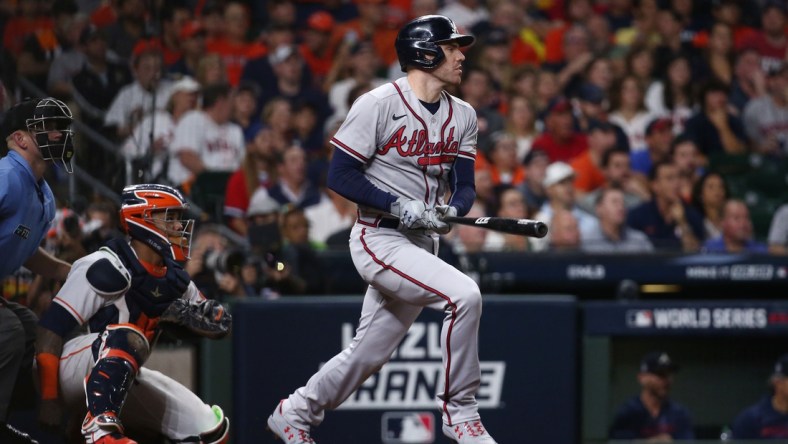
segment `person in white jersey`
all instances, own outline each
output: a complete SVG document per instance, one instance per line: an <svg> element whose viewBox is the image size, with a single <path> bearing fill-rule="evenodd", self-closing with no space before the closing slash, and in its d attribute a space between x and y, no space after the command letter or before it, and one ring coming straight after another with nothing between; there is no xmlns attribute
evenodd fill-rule
<svg viewBox="0 0 788 444"><path fill-rule="evenodd" d="M358 218L351 232L350 248L355 267L369 285L355 337L349 347L327 362L306 384L281 401L267 421L269 430L288 444L314 443L310 428L323 422L325 411L337 408L370 376L386 363L424 306L445 312L441 338L444 374L437 398L443 420L443 433L458 444L496 444L481 422L475 395L481 383L477 341L482 305L481 294L476 282L437 257L438 236L451 230L443 217L467 214L475 199L474 164L476 155L477 121L474 108L444 91L444 87L460 84L464 57L460 49L473 43L475 37L459 34L454 23L444 16L432 15L413 19L399 31L395 44L404 77L359 96L332 142L336 149L329 168L328 187L358 205Z"/></svg>

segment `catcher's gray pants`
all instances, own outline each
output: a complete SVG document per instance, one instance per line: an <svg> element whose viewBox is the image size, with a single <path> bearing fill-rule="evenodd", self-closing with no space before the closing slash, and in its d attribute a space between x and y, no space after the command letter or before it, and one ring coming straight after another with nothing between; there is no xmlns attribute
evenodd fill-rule
<svg viewBox="0 0 788 444"><path fill-rule="evenodd" d="M303 386L290 396L283 406L283 412L289 423L297 425L317 425L323 420L324 410L336 408L356 390L368 377L380 369L388 360L424 307L445 311L445 315L441 335L441 347L445 373L443 390L438 392L438 400L444 423L451 424L479 419L478 408L475 398L480 382L480 367L478 357L478 331L482 307L481 295L477 284L470 278L436 256L436 238L422 232L403 233L393 229L364 226L357 223L352 230L350 242L352 259L361 276L370 284L364 299L358 330L349 347L330 360Z"/></svg>

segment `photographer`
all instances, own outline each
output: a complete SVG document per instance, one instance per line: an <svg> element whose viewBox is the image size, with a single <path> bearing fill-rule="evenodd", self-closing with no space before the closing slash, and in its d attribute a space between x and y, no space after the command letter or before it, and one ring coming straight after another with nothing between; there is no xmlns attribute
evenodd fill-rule
<svg viewBox="0 0 788 444"><path fill-rule="evenodd" d="M242 280L242 270L246 260L246 255L241 249L237 248L224 231L228 229L217 225L206 225L201 228L194 238L190 261L186 265L186 269L199 289L210 297L222 300L226 296L248 296Z"/></svg>

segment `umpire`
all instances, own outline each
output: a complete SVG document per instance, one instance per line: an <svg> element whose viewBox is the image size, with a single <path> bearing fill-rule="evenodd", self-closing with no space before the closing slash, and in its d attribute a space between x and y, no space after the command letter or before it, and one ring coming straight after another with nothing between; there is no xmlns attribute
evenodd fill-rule
<svg viewBox="0 0 788 444"><path fill-rule="evenodd" d="M55 215L55 201L52 191L43 177L49 162L58 162L71 173L70 161L74 151L70 127L72 120L71 112L63 102L52 98L26 100L14 106L7 112L0 128L0 136L5 140L8 153L0 161L0 280L5 279L23 265L36 274L61 281L65 280L71 265L48 254L40 245ZM12 399L33 399L32 371L37 316L26 307L0 297L0 443L38 443L28 435L6 423Z"/></svg>

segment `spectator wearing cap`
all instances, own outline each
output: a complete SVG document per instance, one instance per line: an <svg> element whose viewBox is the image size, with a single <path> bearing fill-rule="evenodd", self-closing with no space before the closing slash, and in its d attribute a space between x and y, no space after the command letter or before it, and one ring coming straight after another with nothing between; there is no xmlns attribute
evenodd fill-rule
<svg viewBox="0 0 788 444"><path fill-rule="evenodd" d="M196 77L197 69L200 59L206 52L206 32L200 21L195 20L184 23L180 30L178 35L180 44L180 58L174 63L169 65L167 69L169 73L174 75Z"/></svg>
<svg viewBox="0 0 788 444"><path fill-rule="evenodd" d="M551 163L547 168L543 182L547 199L534 218L538 220L551 220L555 211L560 210L570 211L574 216L581 231L592 231L598 222L595 217L578 207L575 200L575 190L573 184L575 177L575 173L571 166L566 163L559 161ZM550 240L542 241L535 238L533 245L535 250L543 250Z"/></svg>
<svg viewBox="0 0 788 444"><path fill-rule="evenodd" d="M195 80L189 77L185 77L173 84L170 96L165 109L159 109L143 118L122 145L121 149L132 177L138 177L146 182L155 183L165 181L167 176L168 148L173 139L176 125L185 114L197 108L200 86Z"/></svg>
<svg viewBox="0 0 788 444"><path fill-rule="evenodd" d="M308 17L305 29L303 35L303 41L299 46L299 50L306 64L318 83L322 84L322 80L330 73L336 52L330 45L330 36L335 24L333 17L326 11L319 10L314 12Z"/></svg>
<svg viewBox="0 0 788 444"><path fill-rule="evenodd" d="M588 193L579 201L578 205L589 213L594 213L596 204L602 191L607 188L617 188L622 190L624 194L624 204L628 211L651 198L647 184L633 175L630 166L630 154L625 148L615 147L604 152L600 166L605 179L605 184L601 187Z"/></svg>
<svg viewBox="0 0 788 444"><path fill-rule="evenodd" d="M479 42L468 49L468 65L484 70L490 78L492 86L496 92L509 89L515 72L515 68L512 58L512 42L515 37L509 34L505 27L493 26L485 33L480 35ZM496 102L500 100L495 96L491 101ZM508 1L501 4L512 5ZM467 82L463 81L461 86Z"/></svg>
<svg viewBox="0 0 788 444"><path fill-rule="evenodd" d="M453 2L447 2L447 4L438 10L437 14L452 18L458 28L471 29L477 24L489 20L490 14L483 1L477 0L458 0Z"/></svg>
<svg viewBox="0 0 788 444"><path fill-rule="evenodd" d="M657 117L650 121L645 128L645 150L635 151L631 153L631 167L633 171L644 176L648 175L653 165L657 163L670 160L670 150L673 139L672 122L669 118L663 117Z"/></svg>
<svg viewBox="0 0 788 444"><path fill-rule="evenodd" d="M206 42L206 50L210 53L219 54L223 59L227 75L227 79L231 86L237 86L241 79L244 67L249 60L266 55L267 49L262 43L247 41L247 35L250 27L248 7L244 3L237 1L231 1L225 5L223 13L224 33L222 37Z"/></svg>
<svg viewBox="0 0 788 444"><path fill-rule="evenodd" d="M576 175L575 179L574 186L578 193L578 199L582 199L585 194L591 192L605 184L606 180L601 168L602 159L605 152L616 146L616 138L614 129L611 123L594 120L589 122L589 126L587 135L588 145L588 149L583 153L574 158L570 163Z"/></svg>
<svg viewBox="0 0 788 444"><path fill-rule="evenodd" d="M273 71L274 77L271 83L261 85L262 93L259 101L263 106L276 97L286 98L293 106L302 103L310 102L318 111L318 121L321 126L327 117L330 109L325 94L320 90L311 85L309 78L304 78L304 73L308 71L302 58L295 45L285 45L279 47L267 56Z"/></svg>
<svg viewBox="0 0 788 444"><path fill-rule="evenodd" d="M373 89L387 82L387 79L376 76L381 65L380 60L375 52L371 42L367 41L360 41L350 46L343 46L340 50L330 75L325 79L324 90L328 90L328 101L333 111L330 120L337 120L346 116L352 102L348 100L350 91L358 85L369 84ZM345 73L344 79L341 74Z"/></svg>
<svg viewBox="0 0 788 444"><path fill-rule="evenodd" d="M596 196L595 211L599 223L594 230L581 233L581 249L586 252L595 253L636 253L653 251L653 246L645 234L626 226L627 209L625 205L624 192L618 188L602 188Z"/></svg>
<svg viewBox="0 0 788 444"><path fill-rule="evenodd" d="M155 47L149 47L141 45L139 54L135 55L132 66L134 82L123 87L114 98L104 117L104 125L115 131L115 136L121 140L129 135L134 127L147 115L158 109L165 109L170 93L171 82L161 78L162 68L162 55L160 50Z"/></svg>
<svg viewBox="0 0 788 444"><path fill-rule="evenodd" d="M470 68L463 71L463 80L460 86L460 97L476 110L478 122L477 144L483 153L489 153L493 144L492 135L504 129L504 120L497 108L499 96L493 85L493 79L487 70L479 68Z"/></svg>
<svg viewBox="0 0 788 444"><path fill-rule="evenodd" d="M547 199L544 186L544 179L546 174L546 170L550 162L548 155L543 151L539 149L532 149L525 157L523 161L525 169L525 179L520 187L525 199L528 210L528 214L536 214L539 210L543 206ZM477 179L480 173L477 172Z"/></svg>
<svg viewBox="0 0 788 444"><path fill-rule="evenodd" d="M545 132L534 141L533 146L546 152L551 161L571 162L576 157L585 152L588 148L587 139L585 135L575 130L571 103L563 97L558 97L548 106L545 121Z"/></svg>
<svg viewBox="0 0 788 444"><path fill-rule="evenodd" d="M753 227L748 208L743 201L736 199L729 199L724 206L721 226L722 232L720 236L712 239L707 240L703 246L703 251L707 253L766 253L767 249L766 245L753 239Z"/></svg>
<svg viewBox="0 0 788 444"><path fill-rule="evenodd" d="M699 98L701 109L692 116L686 123L685 134L693 140L705 156L721 153L730 154L745 154L748 150L748 142L743 123L739 117L731 113L728 108L728 87L717 81L711 80L702 87Z"/></svg>
<svg viewBox="0 0 788 444"><path fill-rule="evenodd" d="M647 439L651 441L668 441L690 439L694 439L694 433L690 413L684 406L670 399L670 393L674 375L679 368L665 351L649 352L642 358L637 376L637 381L641 388L640 393L622 404L618 410L611 425L609 435L609 439Z"/></svg>
<svg viewBox="0 0 788 444"><path fill-rule="evenodd" d="M767 71L781 64L785 63L785 54L788 53L788 36L785 31L786 25L786 16L788 13L788 4L783 0L767 0L764 5L761 14L761 28L749 43L759 53L764 70Z"/></svg>
<svg viewBox="0 0 788 444"><path fill-rule="evenodd" d="M607 103L607 97L604 89L594 83L586 82L580 86L577 95L573 100L573 104L574 108L577 112L575 116L578 129L583 132L589 131L589 122L593 120L610 123L612 126L616 139L616 146L621 147L629 151L630 149L628 136L619 125L614 124L610 122L606 111ZM595 66L600 63L596 60L590 65Z"/></svg>
<svg viewBox="0 0 788 444"><path fill-rule="evenodd" d="M645 134L646 127L654 118L644 104L644 88L634 75L626 75L613 86L611 96L611 110L609 121L621 127L629 139L630 150L634 152L646 149Z"/></svg>
<svg viewBox="0 0 788 444"><path fill-rule="evenodd" d="M663 162L654 165L648 176L652 199L629 211L627 221L630 227L645 233L657 249L669 251L697 252L704 237L704 231L702 217L696 210L681 200L678 168L673 163Z"/></svg>
<svg viewBox="0 0 788 444"><path fill-rule="evenodd" d="M697 147L693 141L683 136L679 136L671 142L669 158L678 167L680 182L681 182L680 191L681 198L686 202L691 202L692 199L693 189L705 172L705 163Z"/></svg>
<svg viewBox="0 0 788 444"><path fill-rule="evenodd" d="M774 366L773 371L768 381L770 386L770 393L765 395L756 403L746 408L735 418L731 430L732 434L731 438L735 440L783 440L788 439L788 353L779 357Z"/></svg>
<svg viewBox="0 0 788 444"><path fill-rule="evenodd" d="M788 61L771 68L768 73L766 85L767 94L752 100L746 106L743 117L745 129L755 151L782 157L788 156Z"/></svg>
<svg viewBox="0 0 788 444"><path fill-rule="evenodd" d="M660 79L651 83L647 90L645 98L645 104L651 115L668 117L673 123L672 128L675 135L683 133L685 123L692 115L695 104L692 81L690 60L686 55L678 54L666 61L664 72Z"/></svg>

